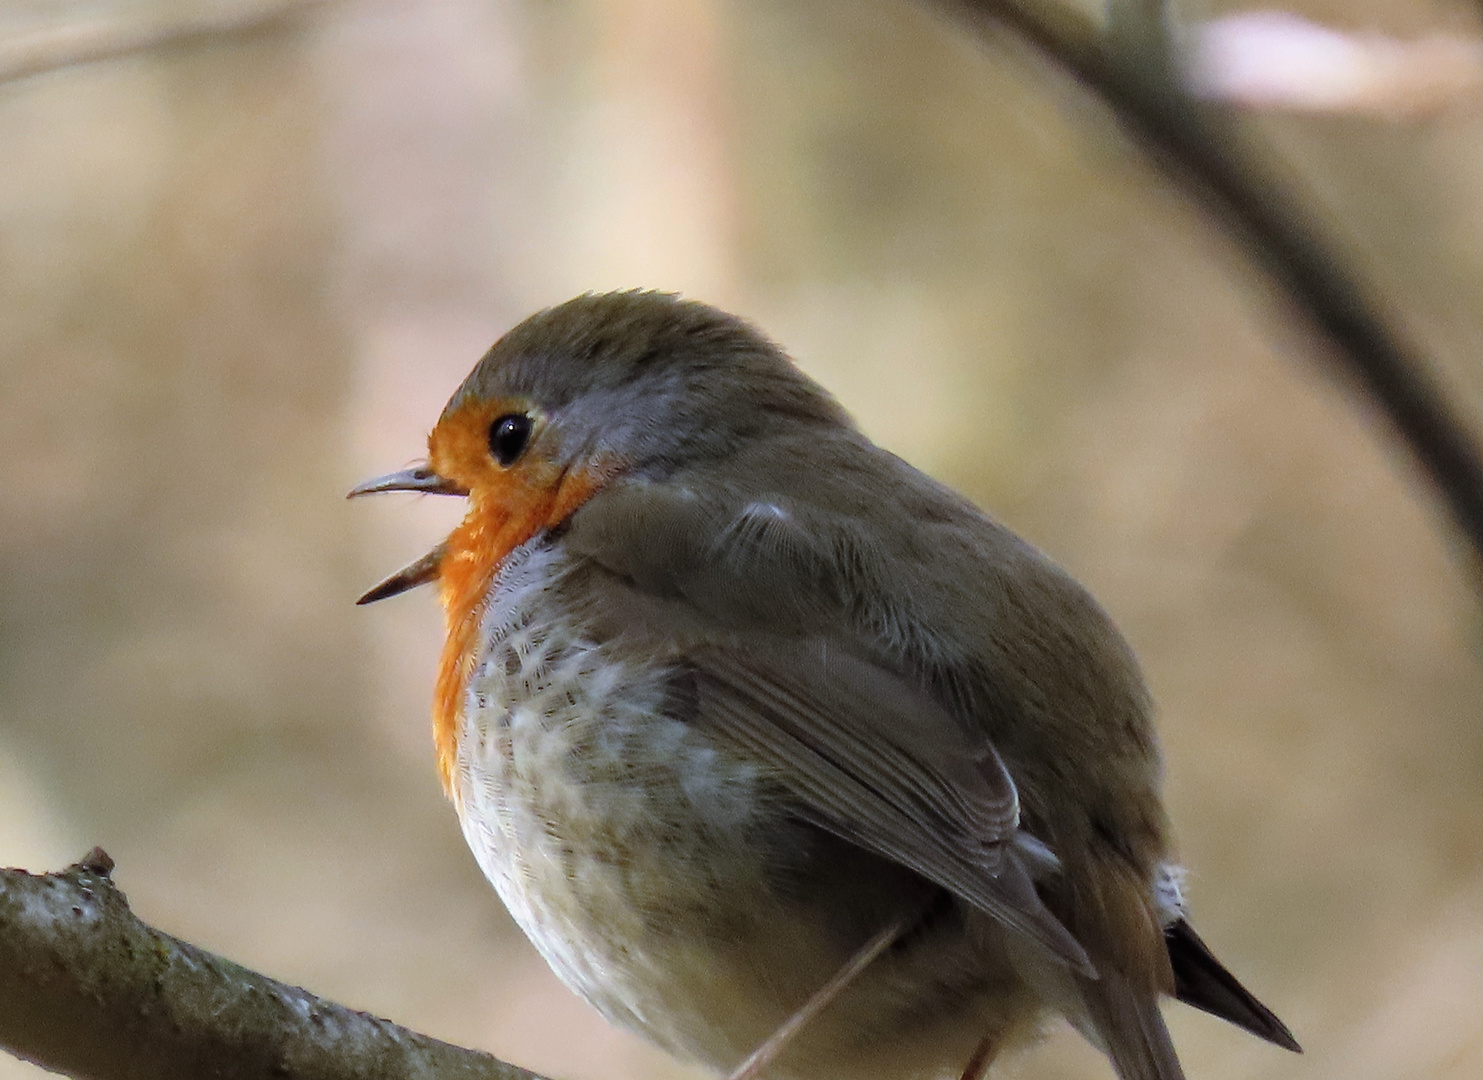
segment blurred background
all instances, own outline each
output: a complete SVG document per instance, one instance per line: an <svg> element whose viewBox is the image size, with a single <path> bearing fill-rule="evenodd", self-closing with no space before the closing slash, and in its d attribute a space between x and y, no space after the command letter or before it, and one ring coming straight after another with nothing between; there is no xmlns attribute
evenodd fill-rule
<svg viewBox="0 0 1483 1080"><path fill-rule="evenodd" d="M839 395L876 439L967 494L1068 565L1108 606L1139 650L1160 703L1170 798L1198 927L1225 961L1295 1029L1308 1054L1294 1058L1176 1004L1166 1009L1191 1078L1457 1078L1483 1075L1483 678L1477 592L1437 505L1377 418L1332 377L1329 361L1215 226L1149 169L1098 107L1019 48L979 44L905 0L339 0L307 15L0 86L0 864L55 870L101 843L141 917L250 966L436 1035L572 1080L667 1080L696 1075L605 1024L550 977L477 872L435 778L426 714L442 623L431 591L356 610L359 592L431 546L459 513L451 499L342 501L353 482L414 460L445 398L493 338L529 312L583 291L642 285L682 291L751 317ZM1437 373L1476 426L1483 394L1483 109L1410 124L1286 117L1252 121L1442 367ZM200 15L190 2L2 0L0 43L72 27ZM1300 0L1291 11L1402 36L1472 28L1477 8L1460 0ZM1002 1062L997 1075L1030 1080L1112 1076L1068 1028L1052 1028L1043 1046ZM3 1057L0 1079L40 1075Z"/></svg>

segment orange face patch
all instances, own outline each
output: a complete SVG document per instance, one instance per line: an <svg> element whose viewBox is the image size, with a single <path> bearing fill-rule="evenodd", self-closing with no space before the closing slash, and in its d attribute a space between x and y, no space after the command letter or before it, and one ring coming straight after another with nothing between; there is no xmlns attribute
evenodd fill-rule
<svg viewBox="0 0 1483 1080"><path fill-rule="evenodd" d="M501 467L491 456L488 440L490 424L503 415L530 411L524 403L506 399L471 402L441 420L429 437L429 465L440 476L457 483L469 492L469 510L462 523L449 536L439 570L440 597L445 611L447 637L438 670L433 707L433 729L440 776L448 796L456 797L456 760L463 699L479 653L479 634L492 586L508 554L540 532L560 524L601 488L616 470L611 467L592 466L564 468L540 453L541 422L538 416L527 452L509 468Z"/></svg>

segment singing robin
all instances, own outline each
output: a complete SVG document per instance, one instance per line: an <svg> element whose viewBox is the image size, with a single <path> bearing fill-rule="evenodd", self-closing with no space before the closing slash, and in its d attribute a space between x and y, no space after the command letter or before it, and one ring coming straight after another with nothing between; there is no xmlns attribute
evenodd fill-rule
<svg viewBox="0 0 1483 1080"><path fill-rule="evenodd" d="M1190 927L1171 855L1150 698L1131 649L1093 598L1051 560L960 496L872 443L825 390L796 369L781 349L741 320L702 304L648 291L582 296L529 318L498 341L452 397L429 436L427 464L364 483L351 494L405 490L467 497L468 514L441 546L365 594L364 603L437 581L449 628L436 680L433 724L439 770L474 855L511 913L560 978L612 1021L722 1073L804 1080L884 1080L978 1074L1058 1012L1108 1055L1122 1080L1176 1080L1182 1073L1158 1004L1169 994L1294 1051L1290 1031L1221 966Z"/></svg>

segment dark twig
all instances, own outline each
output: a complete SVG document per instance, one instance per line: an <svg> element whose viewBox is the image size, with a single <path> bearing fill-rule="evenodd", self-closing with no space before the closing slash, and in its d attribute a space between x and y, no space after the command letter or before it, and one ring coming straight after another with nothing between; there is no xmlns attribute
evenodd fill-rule
<svg viewBox="0 0 1483 1080"><path fill-rule="evenodd" d="M138 919L111 880L112 860L99 849L61 873L35 876L19 870L0 870L0 1048L55 1071L92 1080L201 1080L511 1080L542 1080L536 1075L479 1052L452 1046L250 971L151 928Z"/></svg>
<svg viewBox="0 0 1483 1080"><path fill-rule="evenodd" d="M1337 241L1324 232L1286 184L1267 173L1245 149L1246 141L1224 111L1193 98L1177 83L1177 65L1140 63L1138 52L1109 47L1092 22L1056 0L948 0L980 28L986 20L1006 25L1101 96L1164 169L1189 184L1232 228L1293 303L1335 348L1337 359L1387 417L1439 491L1478 556L1483 557L1483 455L1475 438L1433 380L1424 354L1341 256Z"/></svg>
<svg viewBox="0 0 1483 1080"><path fill-rule="evenodd" d="M322 4L324 0L270 0L210 11L166 23L99 21L74 24L51 30L41 31L0 44L0 85L74 66L166 48L261 31L289 21Z"/></svg>

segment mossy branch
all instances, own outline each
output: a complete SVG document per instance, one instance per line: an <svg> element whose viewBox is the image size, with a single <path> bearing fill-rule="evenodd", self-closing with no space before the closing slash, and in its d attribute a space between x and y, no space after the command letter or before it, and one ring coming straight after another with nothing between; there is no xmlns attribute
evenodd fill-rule
<svg viewBox="0 0 1483 1080"><path fill-rule="evenodd" d="M0 870L0 1048L56 1072L91 1080L406 1080L540 1080L537 1075L478 1052L444 1043L251 971L152 928L137 918L110 877L114 863L100 848L59 874L33 875L21 870Z"/></svg>

